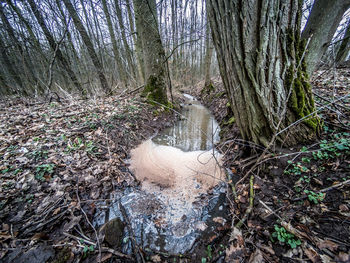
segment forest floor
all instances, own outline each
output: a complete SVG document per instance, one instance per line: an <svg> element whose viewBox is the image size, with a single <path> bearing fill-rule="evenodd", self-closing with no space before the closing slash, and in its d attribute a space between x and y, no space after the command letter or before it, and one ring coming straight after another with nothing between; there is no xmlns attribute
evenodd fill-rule
<svg viewBox="0 0 350 263"><path fill-rule="evenodd" d="M97 245L91 240L96 240L94 230L91 226L97 203L102 200L108 202L111 192L115 189L137 184L133 176L128 170L128 166L125 162L131 149L163 128L173 125L177 117L172 113L160 108L152 107L133 95L127 96L115 96L98 100L43 103L24 100L19 98L0 102L0 262L60 262L78 262L85 259L86 262L97 262L96 256L98 251L93 249ZM102 245L102 263L115 256L126 259L130 257Z"/></svg>
<svg viewBox="0 0 350 263"><path fill-rule="evenodd" d="M208 107L223 126L221 136L222 142L218 147L225 155L225 167L232 171L230 183L232 189L228 195L230 202L233 221L229 235L208 245L211 251L206 262L345 262L350 262L350 98L350 70L339 69L335 78L332 71L318 71L312 81L315 98L318 108L324 107L318 114L323 119L323 131L317 141L287 149L274 149L261 156L262 150L242 140L227 103L227 98L221 82L217 80L213 81L215 93L202 89L204 84L200 82L192 95L196 96ZM250 156L245 156L243 149L248 146L252 150ZM239 180L244 176L246 180Z"/></svg>
<svg viewBox="0 0 350 263"><path fill-rule="evenodd" d="M129 257L103 243L100 250L96 249L96 230L91 225L99 201L111 201L110 192L137 184L126 163L131 149L163 128L173 125L177 118L173 113L145 104L137 95L117 95L104 99L42 103L19 98L0 102L0 262L97 262L98 253L102 252L101 262L135 262ZM225 154L225 165L230 171L229 189L235 189L235 194L230 190L227 197L230 202L233 222L222 229L222 233L205 245L206 250L201 252L203 262L350 262L350 122L350 106L349 97L327 106L320 114L324 122L324 130L320 138L310 144L266 153L256 165L262 149L255 148L249 157L244 155L242 149L249 144L241 140L228 106L226 96L221 83L214 80L215 92L202 92L203 83L199 83L194 89L181 88L195 96L211 109L216 118L223 124L222 141L217 148ZM349 94L350 76L349 71L340 70L334 82L329 71L312 81L319 106L331 102L333 90L337 99ZM192 262L183 258L166 258L159 255L152 258L154 262ZM244 181L238 181L254 166L254 170ZM240 227L234 226L243 218L247 218ZM250 201L254 201L248 215Z"/></svg>

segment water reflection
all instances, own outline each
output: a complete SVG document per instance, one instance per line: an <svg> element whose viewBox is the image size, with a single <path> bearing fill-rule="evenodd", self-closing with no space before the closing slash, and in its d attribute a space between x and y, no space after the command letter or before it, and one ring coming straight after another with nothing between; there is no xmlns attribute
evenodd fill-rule
<svg viewBox="0 0 350 263"><path fill-rule="evenodd" d="M219 142L219 126L218 124L207 108L202 105L190 95L184 94L187 100L181 112L183 119L179 121L173 126L164 130L153 139L154 142L158 144L172 146L179 148L184 151L191 151L211 149L215 143Z"/></svg>

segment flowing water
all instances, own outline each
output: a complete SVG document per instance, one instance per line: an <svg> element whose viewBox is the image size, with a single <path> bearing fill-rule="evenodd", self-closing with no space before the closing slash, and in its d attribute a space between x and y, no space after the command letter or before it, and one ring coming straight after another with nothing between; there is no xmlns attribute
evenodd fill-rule
<svg viewBox="0 0 350 263"><path fill-rule="evenodd" d="M224 174L221 168L221 155L213 149L213 145L219 141L219 126L209 111L191 96L185 95L187 100L181 113L182 119L173 127L165 130L152 139L147 140L131 151L130 169L141 183L141 188L130 188L117 194L117 201L110 207L109 212L105 215L106 221L118 218L125 222L121 209L125 210L132 229L135 242L146 250L175 254L181 254L189 252L194 246L197 240L202 239L216 232L217 228L221 226L226 222L227 214L227 205L225 201L225 184L223 184ZM126 243L122 248L125 253L130 252L130 244ZM124 236L130 235L126 229Z"/></svg>
<svg viewBox="0 0 350 263"><path fill-rule="evenodd" d="M187 94L183 94L187 99L186 103L183 107L181 114L182 119L173 126L164 130L152 140L158 144L176 147L184 151L208 150L212 148L215 143L219 142L219 135L220 129L217 122L208 109L199 103L195 98Z"/></svg>

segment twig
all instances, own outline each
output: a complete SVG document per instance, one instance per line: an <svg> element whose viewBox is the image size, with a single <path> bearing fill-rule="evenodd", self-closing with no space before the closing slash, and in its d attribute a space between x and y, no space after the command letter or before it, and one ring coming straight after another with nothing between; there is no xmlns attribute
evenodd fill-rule
<svg viewBox="0 0 350 263"><path fill-rule="evenodd" d="M347 180L343 182L339 183L324 189L323 189L318 192L322 192L322 193L335 189L335 188L339 188L350 183L350 179L348 180Z"/></svg>
<svg viewBox="0 0 350 263"><path fill-rule="evenodd" d="M101 248L97 232L96 228L94 227L88 218L87 214L86 213L82 207L81 208L81 203L78 190L79 184L79 178L78 176L76 190L76 194L78 202L80 209L84 215L86 220L90 226L91 226L94 231L96 239L97 245L99 252L98 258L98 262L101 262Z"/></svg>
<svg viewBox="0 0 350 263"><path fill-rule="evenodd" d="M127 94L131 94L135 92L136 92L144 87L144 85L142 85L140 86L135 89L128 92L127 93Z"/></svg>
<svg viewBox="0 0 350 263"><path fill-rule="evenodd" d="M132 258L130 256L117 251L111 248L105 247L101 247L101 251L104 252L108 252L119 257L126 258L130 260L132 260Z"/></svg>

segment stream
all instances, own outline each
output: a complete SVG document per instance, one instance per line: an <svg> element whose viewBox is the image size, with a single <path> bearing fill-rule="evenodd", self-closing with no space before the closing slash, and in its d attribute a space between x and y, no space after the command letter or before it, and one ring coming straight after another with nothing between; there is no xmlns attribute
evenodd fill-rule
<svg viewBox="0 0 350 263"><path fill-rule="evenodd" d="M141 187L130 187L114 194L115 200L106 212L102 211L95 219L95 226L102 226L101 231L105 236L105 240L112 246L120 246L123 253L132 254L132 239L137 246L142 247L144 251L152 253L162 253L168 255L180 255L193 253L198 243L204 242L210 238L217 235L218 229L223 227L228 219L228 207L225 196L226 188L224 181L224 173L220 167L222 156L212 146L219 141L219 126L209 111L194 98L190 95L184 94L186 101L181 111L181 119L172 127L164 130L153 138L145 141L131 151L130 169L138 180L141 181Z"/></svg>

